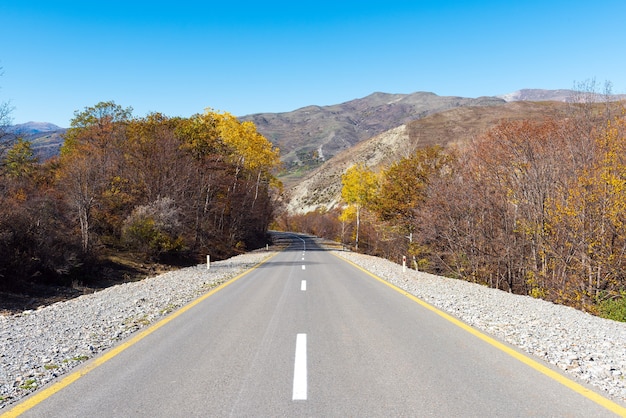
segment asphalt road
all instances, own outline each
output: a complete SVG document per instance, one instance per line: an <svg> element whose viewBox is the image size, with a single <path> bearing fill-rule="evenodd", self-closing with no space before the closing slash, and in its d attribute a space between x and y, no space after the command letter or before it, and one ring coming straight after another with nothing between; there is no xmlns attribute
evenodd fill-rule
<svg viewBox="0 0 626 418"><path fill-rule="evenodd" d="M26 411L24 417L120 417L297 416L337 417L394 416L480 417L547 416L590 417L615 416L611 411L455 324L382 283L354 266L315 246L312 241L294 237L290 247L206 299Z"/></svg>

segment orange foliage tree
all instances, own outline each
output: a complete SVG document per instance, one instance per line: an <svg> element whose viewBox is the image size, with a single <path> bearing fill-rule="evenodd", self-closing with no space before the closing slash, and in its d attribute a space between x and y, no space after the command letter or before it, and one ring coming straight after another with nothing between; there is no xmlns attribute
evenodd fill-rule
<svg viewBox="0 0 626 418"><path fill-rule="evenodd" d="M618 106L609 104L573 103L567 114L539 121L521 120L504 120L471 142L457 149L424 149L391 165L376 176L362 165L350 168L342 178L344 201L352 204L339 217L340 224L333 228L319 228L326 214L321 212L298 216L295 223L313 230L332 230L336 237L341 226L356 217L355 235L367 236L367 245L359 246L360 250L399 261L401 254L417 255L422 267L429 271L479 283L511 292L530 295L596 312L603 309L603 302L623 300L626 290L626 119L622 116L608 120ZM363 207L367 216L376 216L361 229L358 221Z"/></svg>
<svg viewBox="0 0 626 418"><path fill-rule="evenodd" d="M67 284L77 277L84 282L102 269L97 268L109 255L122 252L139 258L190 263L203 258L209 252L213 258L227 257L245 249L267 243L266 233L273 216L276 192L281 186L274 174L280 166L279 150L258 132L252 122L241 122L228 113L207 112L187 118L170 118L157 112L142 118L132 117L132 108L124 108L111 101L99 103L76 112L66 133L60 156L42 164L34 158L30 143L22 140L6 141L9 108L0 103L0 196L0 288L16 288L28 281L48 281Z"/></svg>

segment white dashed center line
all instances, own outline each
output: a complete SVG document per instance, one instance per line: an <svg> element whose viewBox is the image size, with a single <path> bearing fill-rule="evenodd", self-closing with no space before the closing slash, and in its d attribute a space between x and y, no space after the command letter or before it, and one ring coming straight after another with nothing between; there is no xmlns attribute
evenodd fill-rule
<svg viewBox="0 0 626 418"><path fill-rule="evenodd" d="M307 400L307 334L301 333L297 334L296 343L294 368L293 391L292 400Z"/></svg>

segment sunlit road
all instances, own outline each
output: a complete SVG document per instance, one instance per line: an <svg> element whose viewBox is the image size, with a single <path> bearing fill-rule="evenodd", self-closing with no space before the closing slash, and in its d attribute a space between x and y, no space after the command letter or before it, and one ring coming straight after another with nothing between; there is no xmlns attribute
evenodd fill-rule
<svg viewBox="0 0 626 418"><path fill-rule="evenodd" d="M612 412L436 314L341 259L315 246L312 240L294 237L290 247L59 391L26 411L23 416L56 417L311 416L438 416L445 417L468 416L552 416L591 417L614 416Z"/></svg>

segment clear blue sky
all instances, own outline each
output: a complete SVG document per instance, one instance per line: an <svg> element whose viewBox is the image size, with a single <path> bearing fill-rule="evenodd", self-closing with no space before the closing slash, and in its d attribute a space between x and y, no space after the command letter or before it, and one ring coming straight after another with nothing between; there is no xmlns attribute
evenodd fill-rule
<svg viewBox="0 0 626 418"><path fill-rule="evenodd" d="M251 113L290 111L310 104L325 105L340 103L376 92L401 93L428 91L441 95L472 97L503 94L524 88L567 89L585 80L612 81L614 93L626 93L626 1L533 0L521 1L345 1L307 0L276 2L215 1L55 1L1 0L0 5L0 63L4 73L0 80L0 102L11 100L13 122L44 121L67 127L75 111L110 99L125 107L132 106L137 117L155 111L171 116L190 116L208 107L240 116Z"/></svg>

